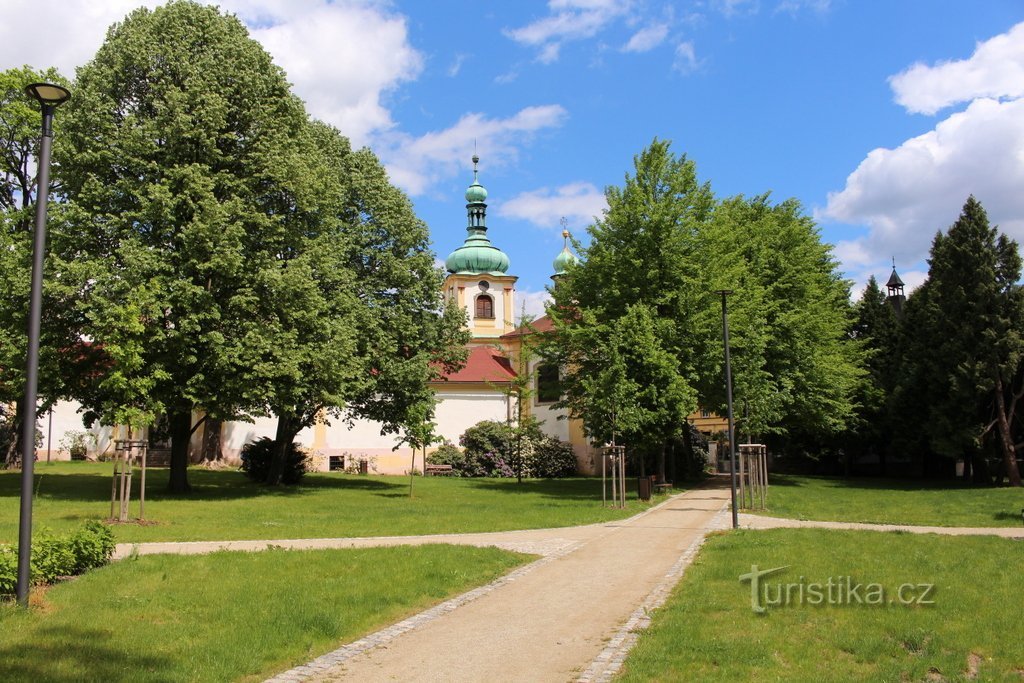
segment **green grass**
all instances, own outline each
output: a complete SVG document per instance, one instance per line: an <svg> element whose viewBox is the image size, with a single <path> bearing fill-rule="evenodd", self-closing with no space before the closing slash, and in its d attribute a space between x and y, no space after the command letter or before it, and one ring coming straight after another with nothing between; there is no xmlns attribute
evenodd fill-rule
<svg viewBox="0 0 1024 683"><path fill-rule="evenodd" d="M890 532L802 530L741 531L711 536L664 607L655 613L652 623L626 661L622 681L894 681L965 680L970 669L976 667L978 681L1020 681L1024 673L1021 570L1024 565L1024 542L990 537L947 537ZM752 613L750 583L740 583L737 576L751 571L753 563L764 569L789 565L789 569L762 580L773 586L793 582L826 582L829 577L851 576L857 582L882 584L891 598L900 584L935 583L934 606L866 605L769 607L764 615Z"/></svg>
<svg viewBox="0 0 1024 683"><path fill-rule="evenodd" d="M515 480L416 477L413 498L408 498L408 477L309 474L298 487L270 488L252 483L239 472L195 469L188 472L193 491L184 497L166 494L167 469L152 469L147 472L146 525L130 524L113 526L118 542L309 538L478 532L580 525L624 518L649 506L633 499L625 511L602 507L600 479L526 480L520 486ZM110 515L111 466L107 463L73 463L37 464L33 526L61 532L77 527L86 519L103 519ZM16 542L19 510L20 471L0 472L0 542ZM137 516L138 474L131 512Z"/></svg>
<svg viewBox="0 0 1024 683"><path fill-rule="evenodd" d="M532 558L495 549L437 545L417 547L311 551L222 552L203 556L145 556L119 562L47 590L40 603L26 612L10 604L0 605L0 681L206 681L257 680L302 663L476 585L483 584Z"/></svg>
<svg viewBox="0 0 1024 683"><path fill-rule="evenodd" d="M847 479L786 475L771 475L766 515L798 519L935 526L996 527L1018 527L1022 526L1021 511L1024 506L1024 489L1007 487L979 487L950 482L924 482L877 479Z"/></svg>

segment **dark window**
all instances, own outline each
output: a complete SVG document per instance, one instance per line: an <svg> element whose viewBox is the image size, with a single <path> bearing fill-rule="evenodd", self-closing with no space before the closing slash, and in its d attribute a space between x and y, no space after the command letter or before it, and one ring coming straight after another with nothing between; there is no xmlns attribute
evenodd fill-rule
<svg viewBox="0 0 1024 683"><path fill-rule="evenodd" d="M536 370L537 384L537 403L551 403L557 401L561 396L558 367L551 364L543 364L538 366Z"/></svg>
<svg viewBox="0 0 1024 683"><path fill-rule="evenodd" d="M480 295L476 298L475 309L475 318L480 319L494 319L493 300L490 295Z"/></svg>

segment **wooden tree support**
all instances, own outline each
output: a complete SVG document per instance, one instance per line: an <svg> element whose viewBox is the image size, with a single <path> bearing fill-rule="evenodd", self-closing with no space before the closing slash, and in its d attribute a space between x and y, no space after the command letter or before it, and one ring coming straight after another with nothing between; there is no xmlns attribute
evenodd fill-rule
<svg viewBox="0 0 1024 683"><path fill-rule="evenodd" d="M146 459L148 447L148 442L144 440L132 440L115 440L110 518L126 523L129 519L129 508L131 496L134 461L138 460L140 465L139 520L144 520L145 485L146 481Z"/></svg>
<svg viewBox="0 0 1024 683"><path fill-rule="evenodd" d="M739 444L738 462L740 495L738 504L740 508L766 510L768 486L767 465L767 447L762 444Z"/></svg>

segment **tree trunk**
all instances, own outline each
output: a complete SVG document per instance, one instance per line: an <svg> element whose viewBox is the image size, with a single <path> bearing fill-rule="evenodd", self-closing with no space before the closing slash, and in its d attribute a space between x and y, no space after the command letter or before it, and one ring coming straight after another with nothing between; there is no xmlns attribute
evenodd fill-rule
<svg viewBox="0 0 1024 683"><path fill-rule="evenodd" d="M662 483L666 481L666 456L667 444L663 441L658 452L657 471L658 483Z"/></svg>
<svg viewBox="0 0 1024 683"><path fill-rule="evenodd" d="M186 493L190 491L187 475L187 470L189 462L189 444L191 432L191 406L181 406L168 414L171 439L171 446L169 480L169 492L174 493Z"/></svg>
<svg viewBox="0 0 1024 683"><path fill-rule="evenodd" d="M10 417L10 439L6 445L3 468L7 469L15 467L20 461L20 447L22 430L21 419L23 412L21 408L23 401L20 400L12 406L12 411Z"/></svg>
<svg viewBox="0 0 1024 683"><path fill-rule="evenodd" d="M266 483L273 486L277 486L281 484L286 464L288 447L294 440L299 430L298 421L294 416L279 415L275 437L275 445Z"/></svg>
<svg viewBox="0 0 1024 683"><path fill-rule="evenodd" d="M1008 419L1002 377L997 371L995 388L996 404L996 418L1003 456L1005 472L1011 486L1020 487L1022 483L1020 474L1016 459L1016 452Z"/></svg>
<svg viewBox="0 0 1024 683"><path fill-rule="evenodd" d="M221 439L222 421L214 419L208 418L204 427L202 456L203 460L208 461L218 461L222 460Z"/></svg>

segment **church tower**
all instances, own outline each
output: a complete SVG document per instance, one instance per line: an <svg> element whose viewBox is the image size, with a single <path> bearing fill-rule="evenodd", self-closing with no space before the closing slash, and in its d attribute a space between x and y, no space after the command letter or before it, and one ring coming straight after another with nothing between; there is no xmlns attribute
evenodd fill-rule
<svg viewBox="0 0 1024 683"><path fill-rule="evenodd" d="M492 343L502 336L514 330L515 300L515 284L518 278L508 274L509 258L505 253L492 244L487 235L486 216L487 191L478 181L479 156L473 155L473 182L465 192L468 223L467 236L463 244L447 257L445 265L449 274L444 283L444 292L449 299L455 301L467 311L468 327L474 342Z"/></svg>
<svg viewBox="0 0 1024 683"><path fill-rule="evenodd" d="M904 283L896 272L895 261L893 258L893 265L892 272L886 285L888 293L887 300L892 307L897 316L901 315L903 306L906 301L906 297L904 293Z"/></svg>

